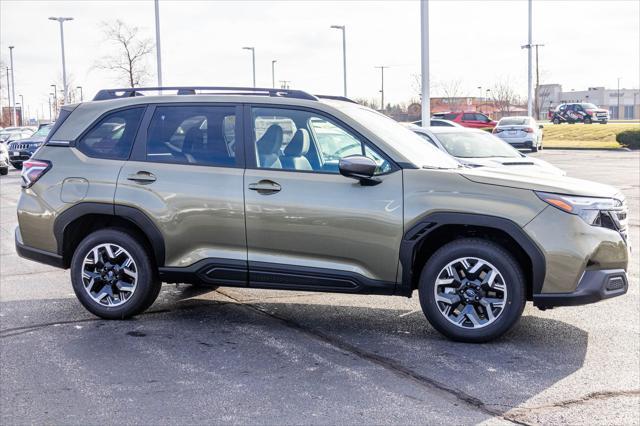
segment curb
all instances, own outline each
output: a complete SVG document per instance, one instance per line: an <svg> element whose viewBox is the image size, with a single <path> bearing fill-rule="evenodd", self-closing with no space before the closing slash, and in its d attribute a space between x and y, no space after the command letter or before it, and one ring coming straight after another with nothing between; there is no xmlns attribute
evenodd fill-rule
<svg viewBox="0 0 640 426"><path fill-rule="evenodd" d="M543 151L546 150L565 150L588 151L609 151L630 152L635 151L628 148L591 148L569 147L553 147L543 146Z"/></svg>

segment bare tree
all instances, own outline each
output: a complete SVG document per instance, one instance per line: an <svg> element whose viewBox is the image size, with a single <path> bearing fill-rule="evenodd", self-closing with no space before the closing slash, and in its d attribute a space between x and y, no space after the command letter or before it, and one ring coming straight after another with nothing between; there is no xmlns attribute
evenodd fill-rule
<svg viewBox="0 0 640 426"><path fill-rule="evenodd" d="M517 104L519 99L508 78L500 78L491 89L492 98L495 105L501 113L508 113L513 106Z"/></svg>
<svg viewBox="0 0 640 426"><path fill-rule="evenodd" d="M148 68L147 57L154 51L154 44L152 38L142 38L139 34L140 28L135 26L131 26L118 19L114 23L102 23L104 35L106 40L113 43L116 47L116 53L103 57L96 65L97 68L113 71L118 74L118 80L126 84L130 87L140 86L151 76Z"/></svg>
<svg viewBox="0 0 640 426"><path fill-rule="evenodd" d="M356 98L353 100L357 103L372 109L377 110L378 110L378 104L376 100L372 98L373 99L360 98Z"/></svg>

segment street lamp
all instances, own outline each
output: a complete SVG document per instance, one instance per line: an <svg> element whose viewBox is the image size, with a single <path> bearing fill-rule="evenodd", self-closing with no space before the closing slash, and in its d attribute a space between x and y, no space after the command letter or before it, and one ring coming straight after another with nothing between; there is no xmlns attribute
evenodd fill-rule
<svg viewBox="0 0 640 426"><path fill-rule="evenodd" d="M243 47L242 49L246 50L250 50L252 54L252 61L253 81L253 86L255 89L256 85L256 80L255 61L255 48L253 47Z"/></svg>
<svg viewBox="0 0 640 426"><path fill-rule="evenodd" d="M156 42L156 51L157 73L157 83L158 87L162 87L162 78L161 55L160 30L159 11L159 0L155 0L154 5L155 3L155 20Z"/></svg>
<svg viewBox="0 0 640 426"><path fill-rule="evenodd" d="M347 81L346 48L346 29L345 25L333 25L329 28L342 30L343 46L343 93L344 97L347 97Z"/></svg>
<svg viewBox="0 0 640 426"><path fill-rule="evenodd" d="M15 90L14 71L13 56L13 52L14 46L9 46L10 54L11 77L11 84L12 90L11 88L12 96L12 109L13 125L17 126L16 104L15 97Z"/></svg>
<svg viewBox="0 0 640 426"><path fill-rule="evenodd" d="M377 66L374 68L379 68L381 71L381 91L380 89L381 97L381 106L380 110L383 111L385 110L384 101L384 69L390 67L386 66Z"/></svg>
<svg viewBox="0 0 640 426"><path fill-rule="evenodd" d="M50 123L53 122L52 108L51 99L52 96L56 96L52 93L49 93L48 101L49 103L49 121Z"/></svg>
<svg viewBox="0 0 640 426"><path fill-rule="evenodd" d="M61 47L62 59L63 88L64 90L64 103L68 102L67 91L67 83L66 68L65 57L64 40L64 36L63 25L65 21L69 21L75 19L71 17L49 17L49 20L55 21L59 22L60 26Z"/></svg>
<svg viewBox="0 0 640 426"><path fill-rule="evenodd" d="M77 88L80 92L80 101L83 102L83 87L81 86L77 86Z"/></svg>
<svg viewBox="0 0 640 426"><path fill-rule="evenodd" d="M420 23L421 67L421 122L423 127L428 123L430 123L431 114L430 109L430 87L429 64L429 5L428 0L421 0L420 5Z"/></svg>
<svg viewBox="0 0 640 426"><path fill-rule="evenodd" d="M278 61L276 60L272 60L272 87L275 88L275 63Z"/></svg>

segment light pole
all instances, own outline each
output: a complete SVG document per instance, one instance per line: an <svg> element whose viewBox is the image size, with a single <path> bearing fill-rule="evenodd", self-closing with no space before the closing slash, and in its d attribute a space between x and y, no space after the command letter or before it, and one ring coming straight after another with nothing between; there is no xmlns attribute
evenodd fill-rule
<svg viewBox="0 0 640 426"><path fill-rule="evenodd" d="M429 75L429 25L428 0L421 0L420 6L421 39L421 107L421 123L423 127L428 126L430 123L431 112L430 114L430 91L429 84L430 80Z"/></svg>
<svg viewBox="0 0 640 426"><path fill-rule="evenodd" d="M80 92L80 101L83 102L83 87L81 86L77 86L77 88Z"/></svg>
<svg viewBox="0 0 640 426"><path fill-rule="evenodd" d="M71 17L49 17L49 20L58 21L60 25L61 48L62 60L63 87L64 93L64 97L63 101L65 104L68 100L67 93L67 87L66 64L65 59L64 38L64 34L63 25L65 21L69 21L75 19Z"/></svg>
<svg viewBox="0 0 640 426"><path fill-rule="evenodd" d="M479 86L477 88L479 92L478 105L477 110L481 111L480 110L479 107L481 105L482 99L482 88L483 87Z"/></svg>
<svg viewBox="0 0 640 426"><path fill-rule="evenodd" d="M272 87L275 88L275 63L278 61L276 60L272 60Z"/></svg>
<svg viewBox="0 0 640 426"><path fill-rule="evenodd" d="M528 89L527 104L528 116L533 116L533 100L534 96L533 91L533 72L532 67L533 57L532 46L533 48L532 35L532 0L528 0L528 44L521 46L522 49L526 48L528 52Z"/></svg>
<svg viewBox="0 0 640 426"><path fill-rule="evenodd" d="M333 25L329 28L342 30L343 48L343 96L347 98L347 76L346 53L346 29L345 25Z"/></svg>
<svg viewBox="0 0 640 426"><path fill-rule="evenodd" d="M10 87L11 89L10 80L9 67L6 67L6 71L7 89L7 98L9 106L10 108L11 104L11 96ZM10 120L11 122L11 117Z"/></svg>
<svg viewBox="0 0 640 426"><path fill-rule="evenodd" d="M157 73L157 83L158 87L162 87L162 78L161 55L160 27L159 12L159 0L154 0L155 10L155 20L156 42L156 51Z"/></svg>
<svg viewBox="0 0 640 426"><path fill-rule="evenodd" d="M617 80L617 119L620 120L620 77L618 77Z"/></svg>
<svg viewBox="0 0 640 426"><path fill-rule="evenodd" d="M14 73L13 52L14 46L9 46L10 54L11 79L12 107L12 114L13 126L17 126L16 104L15 95L15 88Z"/></svg>
<svg viewBox="0 0 640 426"><path fill-rule="evenodd" d="M381 106L380 110L383 111L385 110L384 101L384 69L390 67L386 66L375 66L375 68L377 68L381 70L381 91L380 89L381 97Z"/></svg>
<svg viewBox="0 0 640 426"><path fill-rule="evenodd" d="M253 47L243 47L242 49L246 50L250 50L252 54L252 61L253 81L253 86L255 89L256 85L256 80L255 61L255 48Z"/></svg>
<svg viewBox="0 0 640 426"><path fill-rule="evenodd" d="M54 84L53 84L49 86L53 88L53 96L54 104L53 102L54 113L54 117L57 118L57 86Z"/></svg>
<svg viewBox="0 0 640 426"><path fill-rule="evenodd" d="M25 109L26 107L24 102L24 98L22 94L17 95L20 97L21 101L20 106L21 104L20 113L20 125L23 126L24 124L24 119Z"/></svg>
<svg viewBox="0 0 640 426"><path fill-rule="evenodd" d="M50 93L48 97L49 107L49 122L51 123L53 120L52 108L51 99L52 93Z"/></svg>

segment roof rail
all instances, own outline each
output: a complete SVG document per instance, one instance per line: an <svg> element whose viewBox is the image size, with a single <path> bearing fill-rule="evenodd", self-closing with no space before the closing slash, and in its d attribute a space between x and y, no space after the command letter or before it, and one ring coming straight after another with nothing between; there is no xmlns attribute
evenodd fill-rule
<svg viewBox="0 0 640 426"><path fill-rule="evenodd" d="M144 92L157 91L155 92L172 91L176 91L178 95L195 95L197 91L206 91L200 94L211 94L208 92L219 92L219 94L242 95L257 95L275 97L282 97L312 100L318 101L318 97L300 90L265 88L233 87L203 86L177 86L175 87L142 87L100 90L93 99L95 101L140 96L144 96Z"/></svg>
<svg viewBox="0 0 640 426"><path fill-rule="evenodd" d="M320 99L338 100L353 103L357 103L357 102L347 97L342 96L324 95L316 95L318 94L314 95L314 96Z"/></svg>

